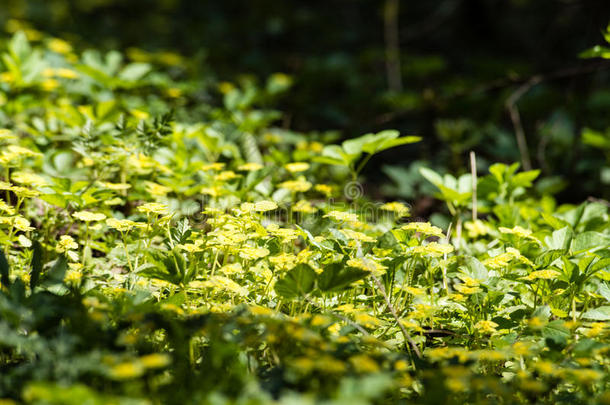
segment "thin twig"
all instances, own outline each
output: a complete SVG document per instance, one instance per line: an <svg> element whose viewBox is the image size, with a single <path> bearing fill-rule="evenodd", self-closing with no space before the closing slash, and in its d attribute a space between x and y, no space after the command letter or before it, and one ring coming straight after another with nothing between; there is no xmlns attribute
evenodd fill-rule
<svg viewBox="0 0 610 405"><path fill-rule="evenodd" d="M400 321L396 312L387 295L384 287L379 280L375 275L371 275L372 278L383 296L387 306L398 325L401 330L404 337L413 351L420 360L422 357L421 353L417 345Z"/></svg>
<svg viewBox="0 0 610 405"><path fill-rule="evenodd" d="M516 89L506 101L505 105L510 115L514 127L516 139L521 158L523 169L527 171L532 169L531 161L529 155L529 151L525 134L517 104L518 100L533 87L543 80L543 76L535 76Z"/></svg>

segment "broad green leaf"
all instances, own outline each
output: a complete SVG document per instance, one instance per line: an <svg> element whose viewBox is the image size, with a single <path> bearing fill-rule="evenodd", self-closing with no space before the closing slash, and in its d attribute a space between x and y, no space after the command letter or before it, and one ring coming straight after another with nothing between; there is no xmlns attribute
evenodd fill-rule
<svg viewBox="0 0 610 405"><path fill-rule="evenodd" d="M586 251L593 250L601 249L610 245L610 237L604 234L597 232L591 231L587 231L589 232L584 232L577 235L572 242L571 248L572 252L577 253Z"/></svg>
<svg viewBox="0 0 610 405"><path fill-rule="evenodd" d="M603 321L610 321L610 306L602 306L597 308L591 309L585 312L582 316L583 318L592 320Z"/></svg>
<svg viewBox="0 0 610 405"><path fill-rule="evenodd" d="M345 266L343 263L332 263L323 267L325 268L322 273L318 275L318 286L320 290L324 292L333 291L339 291L347 288L354 282L365 278L369 273L365 271Z"/></svg>
<svg viewBox="0 0 610 405"><path fill-rule="evenodd" d="M443 184L443 180L441 176L436 172L430 169L423 167L419 169L419 171L424 178L434 185L438 187L439 187Z"/></svg>
<svg viewBox="0 0 610 405"><path fill-rule="evenodd" d="M551 249L561 249L566 250L570 247L570 243L573 237L573 232L569 226L560 229L553 232L551 237L546 237L545 239L547 246Z"/></svg>
<svg viewBox="0 0 610 405"><path fill-rule="evenodd" d="M467 274L471 277L476 280L482 281L486 281L489 277L489 273L485 265L482 264L479 260L472 256L465 256L465 262L468 270Z"/></svg>
<svg viewBox="0 0 610 405"><path fill-rule="evenodd" d="M313 290L316 277L315 271L308 264L300 264L291 270L281 279L276 282L275 287L277 294L285 298L290 299L306 295Z"/></svg>
<svg viewBox="0 0 610 405"><path fill-rule="evenodd" d="M119 74L119 79L127 81L135 81L139 80L147 74L151 70L151 66L146 63L131 63L124 68Z"/></svg>

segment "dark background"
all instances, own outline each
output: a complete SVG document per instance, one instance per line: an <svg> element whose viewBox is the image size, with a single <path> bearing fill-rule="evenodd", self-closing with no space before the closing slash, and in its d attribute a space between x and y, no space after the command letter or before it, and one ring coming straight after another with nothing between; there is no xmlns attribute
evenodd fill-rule
<svg viewBox="0 0 610 405"><path fill-rule="evenodd" d="M409 166L422 161L440 171L458 173L468 171L467 153L474 149L482 167L492 162L522 161L515 139L513 123L505 105L507 98L538 74L542 82L528 87L516 104L522 120L532 166L553 180L545 182L546 191L556 191L562 201L575 202L591 196L609 198L610 152L584 144L581 140L582 128L588 127L606 134L610 121L609 66L603 60L578 58L581 51L603 42L602 32L610 20L610 0L448 0L400 1L395 20L386 12L395 0L379 1L351 0L302 1L252 0L248 1L112 0L0 0L0 23L13 18L29 21L34 28L76 41L81 47L92 46L108 49L142 48L150 51L171 50L193 58L201 65L197 72L216 80L233 80L244 72L263 78L276 71L293 75L295 88L279 102L292 130L304 131L338 129L345 138L392 127L404 133L422 135L423 143L386 152L372 161L365 174L375 185L390 181L387 174L393 171L394 179L404 186L382 188L386 196L414 197L422 181ZM386 66L386 46L392 40L384 34L387 26L398 40L400 85L390 83Z"/></svg>

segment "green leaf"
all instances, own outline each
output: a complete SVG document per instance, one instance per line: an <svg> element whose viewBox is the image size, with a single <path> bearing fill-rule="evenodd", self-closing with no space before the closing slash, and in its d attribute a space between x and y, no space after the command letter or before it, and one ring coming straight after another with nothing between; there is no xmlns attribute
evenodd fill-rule
<svg viewBox="0 0 610 405"><path fill-rule="evenodd" d="M602 249L610 244L610 238L604 234L598 232L592 231L587 231L577 235L572 242L571 248L572 252L577 253L591 250L596 249Z"/></svg>
<svg viewBox="0 0 610 405"><path fill-rule="evenodd" d="M151 70L151 66L146 63L131 63L124 68L119 74L119 79L127 81L136 81L140 79L146 75Z"/></svg>
<svg viewBox="0 0 610 405"><path fill-rule="evenodd" d="M610 287L607 283L604 283L600 284L598 292L601 295L609 302L610 302Z"/></svg>
<svg viewBox="0 0 610 405"><path fill-rule="evenodd" d="M314 270L307 264L300 264L291 270L281 279L276 282L275 289L278 295L288 299L292 299L307 294L313 290L315 282L316 274Z"/></svg>
<svg viewBox="0 0 610 405"><path fill-rule="evenodd" d="M533 181L540 175L540 170L533 170L529 171L521 172L513 176L510 182L512 186L517 187L531 187Z"/></svg>
<svg viewBox="0 0 610 405"><path fill-rule="evenodd" d="M582 316L582 317L586 319L602 321L606 321L610 320L610 306L602 306L597 308L591 309L585 312Z"/></svg>
<svg viewBox="0 0 610 405"><path fill-rule="evenodd" d="M468 270L467 274L474 279L481 281L486 281L489 277L489 273L486 267L479 260L472 256L465 256L465 262Z"/></svg>
<svg viewBox="0 0 610 405"><path fill-rule="evenodd" d="M419 170L422 176L431 183L437 187L439 187L443 185L443 180L441 176L436 172L430 169L423 167Z"/></svg>
<svg viewBox="0 0 610 405"><path fill-rule="evenodd" d="M546 251L536 258L535 263L537 269L542 269L546 268L559 258L564 255L566 251L562 249L556 249L552 250L548 250Z"/></svg>
<svg viewBox="0 0 610 405"><path fill-rule="evenodd" d="M546 213L541 213L542 217L545 222L549 225L556 230L563 228L569 225L567 222L560 219L550 214Z"/></svg>
<svg viewBox="0 0 610 405"><path fill-rule="evenodd" d="M339 291L347 288L354 282L365 278L369 273L365 271L353 268L347 267L342 263L338 262L325 266L323 272L318 277L318 286L320 290L325 292L334 291Z"/></svg>
<svg viewBox="0 0 610 405"><path fill-rule="evenodd" d="M573 237L573 232L569 226L560 229L553 232L551 237L545 238L546 243L550 249L560 249L567 250Z"/></svg>

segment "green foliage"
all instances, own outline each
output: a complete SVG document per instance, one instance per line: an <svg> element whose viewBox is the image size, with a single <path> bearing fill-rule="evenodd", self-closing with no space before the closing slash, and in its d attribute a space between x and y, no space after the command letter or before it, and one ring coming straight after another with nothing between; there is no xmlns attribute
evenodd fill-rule
<svg viewBox="0 0 610 405"><path fill-rule="evenodd" d="M610 215L603 201L561 206L538 182L539 170L519 171L519 165L492 164L475 179L469 175L440 174L423 166L411 175L430 182L455 219L450 230L420 221L408 221L409 207L398 200L384 203L338 194L348 170L355 181L372 155L420 140L391 129L338 143L332 133L299 133L285 129L272 103L292 85L289 76L275 74L262 85L249 78L220 85L217 104L201 102L202 83L180 80L154 60L128 63L119 52L75 52L69 43L31 42L20 32L3 45L0 90L0 177L0 399L28 403L418 403L604 403L609 389Z"/></svg>

